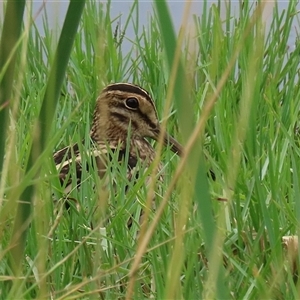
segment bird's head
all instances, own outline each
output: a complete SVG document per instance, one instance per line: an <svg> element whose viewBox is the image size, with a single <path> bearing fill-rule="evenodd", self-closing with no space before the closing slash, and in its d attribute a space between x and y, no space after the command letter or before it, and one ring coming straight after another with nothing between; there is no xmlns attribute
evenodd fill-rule
<svg viewBox="0 0 300 300"><path fill-rule="evenodd" d="M98 97L96 105L91 133L91 137L96 141L98 140L121 139L126 140L129 131L133 137L145 138L145 137L157 140L161 134L163 135L164 145L170 145L171 150L179 155L182 155L182 146L172 137L166 132L162 132L154 102L148 92L139 86L127 83L115 83L107 86Z"/></svg>

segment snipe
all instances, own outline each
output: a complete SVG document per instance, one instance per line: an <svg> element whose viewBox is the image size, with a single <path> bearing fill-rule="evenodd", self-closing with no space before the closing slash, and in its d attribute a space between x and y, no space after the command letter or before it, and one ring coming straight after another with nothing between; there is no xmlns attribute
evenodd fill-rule
<svg viewBox="0 0 300 300"><path fill-rule="evenodd" d="M140 161L148 165L152 163L155 157L155 150L146 139L147 138L158 140L159 135L163 133L164 145L169 145L171 150L178 155L182 155L182 146L172 137L164 132L162 133L155 106L151 97L147 91L137 85L126 83L115 83L107 86L101 93L96 102L96 107L94 111L92 127L90 133L92 144L89 153L94 156L97 166L97 171L100 177L104 176L106 169L106 161L114 151L118 151L118 162L123 163L127 150L129 155L127 166L127 176L130 180L133 171L138 166ZM57 151L54 155L54 160L58 171L61 184L65 187L65 193L69 192L73 183L74 188L74 180L77 181L75 185L79 186L81 181L83 167L81 161L81 155L78 145L76 144ZM75 163L76 174L70 174L70 166ZM130 139L128 143L128 134L130 134Z"/></svg>

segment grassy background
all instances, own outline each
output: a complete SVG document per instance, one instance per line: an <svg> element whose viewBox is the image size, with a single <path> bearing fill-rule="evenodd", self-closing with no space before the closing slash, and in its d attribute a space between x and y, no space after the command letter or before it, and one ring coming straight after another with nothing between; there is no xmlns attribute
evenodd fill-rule
<svg viewBox="0 0 300 300"><path fill-rule="evenodd" d="M117 20L110 20L110 7L89 0L85 5L70 57L59 55L59 43L45 22L45 36L41 36L29 17L21 29L13 84L2 98L7 72L1 59L1 118L5 117L1 147L5 148L0 187L1 210L0 215L0 299L52 298L57 299L129 298L182 299L299 299L298 269L299 249L283 242L283 237L297 236L300 216L299 161L299 48L297 40L294 51L286 51L293 19L297 17L295 3L291 0L287 10L279 13L276 4L269 32L265 31L262 15L263 6L240 5L239 18L233 18L230 3L222 8L227 17L220 18L221 4L204 6L203 15L195 18L191 28L184 19L181 32L176 35L164 1L156 2L153 15L144 29L139 26L138 2L134 3L127 20L122 20L122 31ZM130 81L141 85L153 95L161 120L166 121L167 130L178 138L186 148L186 155L180 160L167 150L162 151L161 158L164 164L164 182L157 187L157 211L150 213L148 227L140 230L138 220L140 210L145 205L148 193L143 184L145 177L134 186L124 179L125 168L112 161L113 172L109 175L119 183L116 193L107 193L90 187L102 185L94 173L86 173L80 190L74 189L71 194L79 208L71 207L68 214L63 207L64 198L51 157L53 151L88 138L92 113L97 95L108 82ZM131 22L135 31L134 39L126 42L132 46L126 54L121 49L126 37L126 29ZM208 168L213 169L217 178L216 182L206 176ZM128 230L126 223L131 214L134 218L133 226ZM66 31L77 27L66 19ZM4 23L1 44L4 48ZM161 202L166 207L159 215ZM125 196L125 185L131 186ZM62 66L68 63L66 73ZM2 106L9 99L9 106Z"/></svg>

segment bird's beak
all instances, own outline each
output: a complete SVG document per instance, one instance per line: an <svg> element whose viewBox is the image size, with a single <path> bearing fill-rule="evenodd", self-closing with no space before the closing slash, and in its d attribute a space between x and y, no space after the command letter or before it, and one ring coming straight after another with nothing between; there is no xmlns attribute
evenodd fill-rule
<svg viewBox="0 0 300 300"><path fill-rule="evenodd" d="M179 156L182 156L183 152L183 148L180 143L171 136L170 135L166 133L164 136L164 145L166 146L170 145L170 149L176 154Z"/></svg>
<svg viewBox="0 0 300 300"><path fill-rule="evenodd" d="M182 156L183 152L183 148L181 144L171 136L167 133L165 132L163 135L163 143L165 147L170 146L170 148L173 152L179 156ZM154 139L157 140L159 139L160 134L161 130L160 129L156 129L158 130L153 131L154 135Z"/></svg>

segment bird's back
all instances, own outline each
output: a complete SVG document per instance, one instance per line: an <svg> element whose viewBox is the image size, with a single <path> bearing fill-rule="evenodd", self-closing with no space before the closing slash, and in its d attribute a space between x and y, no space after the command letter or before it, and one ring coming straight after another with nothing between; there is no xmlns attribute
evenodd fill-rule
<svg viewBox="0 0 300 300"><path fill-rule="evenodd" d="M127 180L131 180L134 175L134 180L138 180L139 168L144 170L152 163L155 157L155 151L148 141L142 138L136 138L127 143L126 141L114 140L107 142L100 142L96 143L92 141L88 146L83 143L79 146L78 144L61 149L54 154L54 160L59 176L60 183L64 187L65 195L70 191L72 187L80 187L82 178L83 169L89 173L98 173L99 177L103 178L108 170L112 171L110 167L110 162L113 161L127 165L126 172Z"/></svg>

